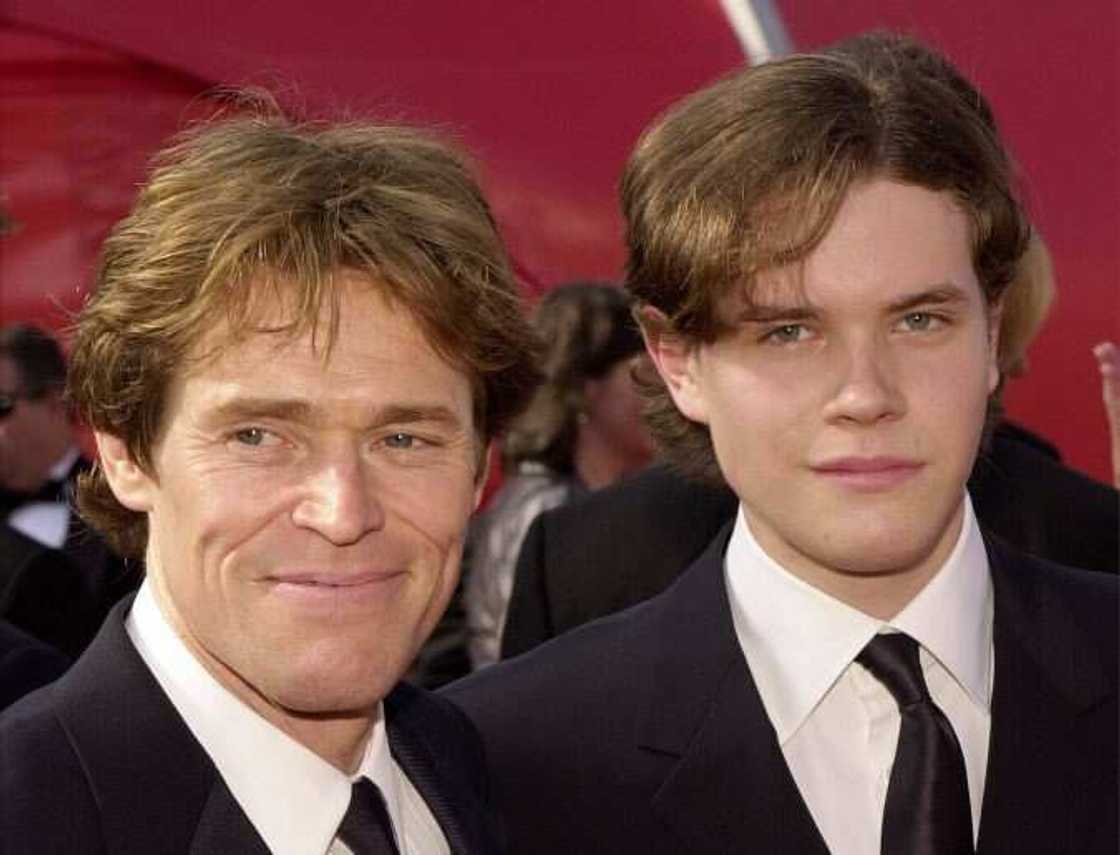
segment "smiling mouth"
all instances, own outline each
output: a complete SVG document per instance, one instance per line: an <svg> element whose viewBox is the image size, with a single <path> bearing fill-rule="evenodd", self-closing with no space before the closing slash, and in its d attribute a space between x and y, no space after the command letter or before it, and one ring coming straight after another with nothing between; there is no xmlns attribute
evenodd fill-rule
<svg viewBox="0 0 1120 855"><path fill-rule="evenodd" d="M300 603L309 605L328 604L334 607L350 603L359 604L380 599L393 591L398 583L404 580L408 574L401 571L357 574L343 577L326 577L314 575L299 575L270 577L267 582L274 593Z"/></svg>
<svg viewBox="0 0 1120 855"><path fill-rule="evenodd" d="M357 573L349 575L296 574L271 576L267 580L272 583L299 586L345 589L359 587L389 581L402 574L399 570L389 572L379 572Z"/></svg>

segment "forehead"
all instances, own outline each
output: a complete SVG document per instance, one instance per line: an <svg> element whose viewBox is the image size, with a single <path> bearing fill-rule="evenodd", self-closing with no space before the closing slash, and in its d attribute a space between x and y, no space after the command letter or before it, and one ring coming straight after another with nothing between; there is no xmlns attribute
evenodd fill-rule
<svg viewBox="0 0 1120 855"><path fill-rule="evenodd" d="M737 301L760 305L801 303L851 305L880 302L889 303L916 291L952 285L979 299L981 290L973 269L971 220L950 195L880 177L855 184L847 193L822 239L801 261L761 273L748 290L740 293Z"/></svg>
<svg viewBox="0 0 1120 855"><path fill-rule="evenodd" d="M266 302L249 312L236 330L228 320L215 324L196 345L180 378L181 384L193 387L209 385L211 398L247 393L328 402L382 403L385 399L441 399L446 406L469 406L469 380L463 371L452 365L434 349L409 310L387 298L379 285L355 274L341 274L337 286L337 305L323 307L313 321L301 323L294 310L295 299Z"/></svg>

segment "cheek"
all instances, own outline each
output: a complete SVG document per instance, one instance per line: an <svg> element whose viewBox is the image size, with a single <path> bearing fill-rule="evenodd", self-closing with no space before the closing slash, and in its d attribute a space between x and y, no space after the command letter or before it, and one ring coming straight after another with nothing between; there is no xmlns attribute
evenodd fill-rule
<svg viewBox="0 0 1120 855"><path fill-rule="evenodd" d="M438 474L427 473L399 475L382 492L380 497L387 519L393 521L411 531L427 546L441 553L460 546L469 517L473 513L476 485L472 465L462 465Z"/></svg>

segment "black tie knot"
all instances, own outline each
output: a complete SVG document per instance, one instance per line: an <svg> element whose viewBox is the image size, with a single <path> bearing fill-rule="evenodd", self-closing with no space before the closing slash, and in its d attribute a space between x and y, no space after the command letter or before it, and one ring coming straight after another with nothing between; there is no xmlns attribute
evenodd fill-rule
<svg viewBox="0 0 1120 855"><path fill-rule="evenodd" d="M912 637L901 633L876 635L858 656L857 660L882 682L894 698L901 710L931 699L921 668L918 644Z"/></svg>
<svg viewBox="0 0 1120 855"><path fill-rule="evenodd" d="M338 831L338 836L355 855L399 855L385 802L377 785L364 777L353 783L349 806Z"/></svg>

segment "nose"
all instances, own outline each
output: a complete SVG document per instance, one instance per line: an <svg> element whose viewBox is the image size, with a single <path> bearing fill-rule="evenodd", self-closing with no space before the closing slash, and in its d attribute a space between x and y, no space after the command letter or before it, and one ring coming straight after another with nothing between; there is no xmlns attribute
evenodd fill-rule
<svg viewBox="0 0 1120 855"><path fill-rule="evenodd" d="M825 407L825 417L830 422L857 424L874 424L880 421L899 417L906 412L906 403L898 382L896 367L888 347L871 342L857 342L849 345L842 354L834 355L833 369L836 373L835 387Z"/></svg>
<svg viewBox="0 0 1120 855"><path fill-rule="evenodd" d="M302 486L303 493L292 513L292 521L297 527L313 530L336 546L355 543L368 533L384 526L384 511L378 499L375 478L356 451L334 454L328 459L320 461Z"/></svg>

